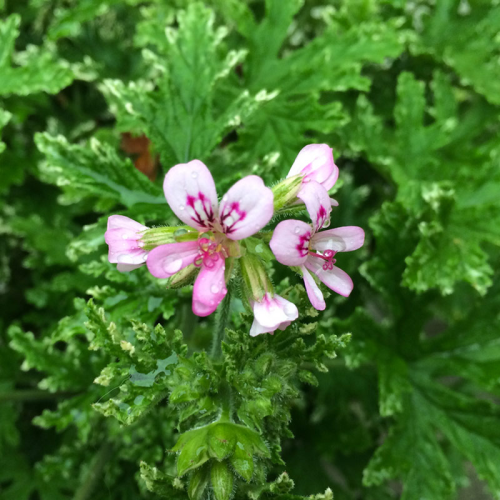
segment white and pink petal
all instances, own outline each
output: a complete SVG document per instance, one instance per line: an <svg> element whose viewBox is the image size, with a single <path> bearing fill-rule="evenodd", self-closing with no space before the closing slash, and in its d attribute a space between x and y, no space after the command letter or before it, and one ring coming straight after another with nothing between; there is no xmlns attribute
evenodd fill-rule
<svg viewBox="0 0 500 500"><path fill-rule="evenodd" d="M307 294L310 301L314 308L318 310L324 310L326 307L326 305L323 294L314 279L309 272L304 264L301 269Z"/></svg>
<svg viewBox="0 0 500 500"><path fill-rule="evenodd" d="M297 197L303 201L309 214L315 230L316 231L329 224L330 215L332 208L331 200L325 188L320 184L315 181L311 181L302 185Z"/></svg>
<svg viewBox="0 0 500 500"><path fill-rule="evenodd" d="M189 265L194 263L199 256L199 248L198 241L186 241L188 242L174 243L161 245L150 251L147 260L147 265L149 270L152 275L158 278L166 278L170 277Z"/></svg>
<svg viewBox="0 0 500 500"><path fill-rule="evenodd" d="M195 314L202 317L207 316L214 312L227 293L225 278L225 260L221 254L219 254L219 259L213 261L212 267L202 265L200 272L197 277L194 284L193 293L192 309Z"/></svg>
<svg viewBox="0 0 500 500"><path fill-rule="evenodd" d="M248 237L254 234L266 226L271 219L274 211L273 200L274 196L271 190L265 186L263 181L260 177L252 175L244 178L234 184L222 198L219 209L219 219L222 230L229 239L236 240L240 240Z"/></svg>
<svg viewBox="0 0 500 500"><path fill-rule="evenodd" d="M290 177L299 174L304 174L304 182L315 181L321 184L326 183L329 189L333 186L338 177L338 169L335 164L333 158L332 150L327 144L311 144L306 146L300 151L291 168L287 177Z"/></svg>
<svg viewBox="0 0 500 500"><path fill-rule="evenodd" d="M144 263L148 252L141 247L141 233L149 228L127 217L119 215L113 215L108 218L107 230L104 235L105 241L109 247L108 260L112 263L116 263L132 265L138 267ZM122 266L123 271L129 270Z"/></svg>
<svg viewBox="0 0 500 500"><path fill-rule="evenodd" d="M307 269L315 274L321 282L325 284L330 289L343 296L348 297L352 291L353 287L353 283L352 280L348 274L334 265L332 269L323 269L324 261L314 256L310 256L305 265Z"/></svg>
<svg viewBox="0 0 500 500"><path fill-rule="evenodd" d="M305 222L291 219L280 222L276 227L270 242L270 247L279 263L289 266L299 266L305 263L309 250L309 242L313 233L311 226Z"/></svg>
<svg viewBox="0 0 500 500"><path fill-rule="evenodd" d="M260 324L266 327L274 327L274 329L278 328L281 323L296 320L298 316L298 309L294 304L278 295L271 297L267 293L262 300L254 303L253 309L254 315Z"/></svg>
<svg viewBox="0 0 500 500"><path fill-rule="evenodd" d="M314 235L311 240L311 244L312 248L321 252L328 250L332 250L336 252L344 252L357 250L363 246L365 237L364 229L356 226L344 226L342 227L336 228L319 232Z"/></svg>
<svg viewBox="0 0 500 500"><path fill-rule="evenodd" d="M216 188L212 175L206 166L200 160L193 160L188 163L175 165L166 174L163 186L166 199L169 205L177 217L186 224L201 231L211 230L216 223L218 215L218 204Z"/></svg>

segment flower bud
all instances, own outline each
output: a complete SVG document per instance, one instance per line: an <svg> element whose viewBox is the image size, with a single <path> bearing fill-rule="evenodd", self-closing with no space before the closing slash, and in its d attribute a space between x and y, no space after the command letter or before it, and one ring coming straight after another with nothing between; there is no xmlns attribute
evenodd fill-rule
<svg viewBox="0 0 500 500"><path fill-rule="evenodd" d="M197 231L192 231L190 227L160 227L148 229L141 234L141 243L143 248L149 251L161 245L185 241L189 241L197 239L198 235Z"/></svg>
<svg viewBox="0 0 500 500"><path fill-rule="evenodd" d="M212 465L211 472L211 481L213 490L215 494L216 500L229 500L232 494L234 477L232 473L229 469L227 465L224 460L224 462L217 462Z"/></svg>
<svg viewBox="0 0 500 500"><path fill-rule="evenodd" d="M250 330L250 336L256 336L263 333L273 333L276 329L285 330L294 320L298 318L298 309L294 304L280 296L266 293L261 300L253 303L254 320Z"/></svg>
<svg viewBox="0 0 500 500"><path fill-rule="evenodd" d="M191 477L188 488L188 495L190 500L201 500L202 497L208 483L209 478L207 466L204 467L201 467L195 471Z"/></svg>
<svg viewBox="0 0 500 500"><path fill-rule="evenodd" d="M285 179L275 185L272 189L274 196L274 210L277 211L295 202L297 198L297 195L302 185L304 175L298 174Z"/></svg>
<svg viewBox="0 0 500 500"><path fill-rule="evenodd" d="M254 301L260 301L267 292L273 290L272 284L267 274L267 272L260 259L254 255L247 253L239 259L246 295L250 303Z"/></svg>
<svg viewBox="0 0 500 500"><path fill-rule="evenodd" d="M170 278L168 279L168 283L167 287L173 289L181 288L185 286L193 284L194 281L200 269L194 265L190 265L179 271Z"/></svg>

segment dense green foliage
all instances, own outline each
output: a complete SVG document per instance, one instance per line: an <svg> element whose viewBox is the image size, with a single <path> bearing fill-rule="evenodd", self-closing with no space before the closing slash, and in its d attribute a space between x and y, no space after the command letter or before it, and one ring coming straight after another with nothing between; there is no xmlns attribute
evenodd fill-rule
<svg viewBox="0 0 500 500"><path fill-rule="evenodd" d="M5 1L0 1L0 492L1 500L197 499L436 500L500 497L500 201L500 5L490 0L223 0L189 1L43 0ZM356 287L348 299L327 292L327 310L319 314L308 302L300 278L283 266L275 266L272 277L278 291L299 306L300 319L284 332L252 338L247 334L252 318L234 289L230 309L202 319L191 313L191 288L169 287L142 268L122 275L108 260L103 236L109 214L124 214L150 226L178 223L165 201L161 186L165 171L175 164L197 158L209 165L220 192L245 175L258 173L270 187L286 175L298 151L308 143L329 143L341 172L331 226L360 225L368 236L363 250L341 256L341 265L353 278ZM158 171L153 181L137 170L123 147L122 133L148 136ZM222 349L212 342L223 333Z"/></svg>

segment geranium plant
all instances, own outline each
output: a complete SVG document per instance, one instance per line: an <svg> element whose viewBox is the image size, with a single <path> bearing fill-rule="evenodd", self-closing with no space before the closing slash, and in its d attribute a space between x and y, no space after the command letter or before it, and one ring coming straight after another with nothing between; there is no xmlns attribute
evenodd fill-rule
<svg viewBox="0 0 500 500"><path fill-rule="evenodd" d="M402 2L395 0L222 0L190 1L35 0L28 2L0 2L0 494L1 500L397 500L500 499L500 333L498 265L500 255L499 14L496 2L456 0Z"/></svg>

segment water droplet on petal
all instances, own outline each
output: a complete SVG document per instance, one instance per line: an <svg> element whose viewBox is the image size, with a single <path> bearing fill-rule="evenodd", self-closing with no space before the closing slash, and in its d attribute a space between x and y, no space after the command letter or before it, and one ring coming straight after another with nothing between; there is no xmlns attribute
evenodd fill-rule
<svg viewBox="0 0 500 500"><path fill-rule="evenodd" d="M182 259L166 259L166 260L163 265L164 271L170 274L173 274L177 272L181 269L183 263Z"/></svg>
<svg viewBox="0 0 500 500"><path fill-rule="evenodd" d="M300 227L297 226L294 230L294 233L297 234L300 232Z"/></svg>
<svg viewBox="0 0 500 500"><path fill-rule="evenodd" d="M222 197L222 201L226 202L228 198L227 194Z"/></svg>
<svg viewBox="0 0 500 500"><path fill-rule="evenodd" d="M185 208L185 206L181 204L180 206L179 204L179 210L184 210Z"/></svg>
<svg viewBox="0 0 500 500"><path fill-rule="evenodd" d="M191 174L192 178L195 179L198 177L198 172L194 171L192 171Z"/></svg>
<svg viewBox="0 0 500 500"><path fill-rule="evenodd" d="M218 293L220 289L219 288L216 284L212 285L210 289L213 294L214 294Z"/></svg>

